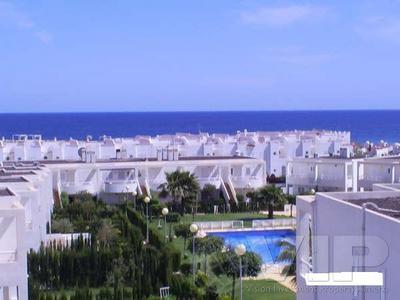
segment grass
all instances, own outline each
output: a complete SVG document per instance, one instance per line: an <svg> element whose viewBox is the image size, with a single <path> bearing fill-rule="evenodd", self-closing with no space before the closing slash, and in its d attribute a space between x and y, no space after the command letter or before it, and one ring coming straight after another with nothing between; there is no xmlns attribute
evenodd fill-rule
<svg viewBox="0 0 400 300"><path fill-rule="evenodd" d="M252 225L252 221L258 219L268 219L268 215L264 214L248 212L242 212L238 213L232 213L210 214L198 214L194 216L194 221L200 222L221 221L233 221L240 220L244 221L244 227L249 229ZM180 223L185 224L189 224L193 222L193 215L189 214L186 214L180 219ZM274 219L281 218L289 218L286 216L274 216ZM152 223L159 223L155 217L152 221ZM164 222L161 222L162 227Z"/></svg>
<svg viewBox="0 0 400 300"><path fill-rule="evenodd" d="M243 299L248 300L262 300L266 299L283 300L295 300L296 298L295 293L283 286L277 282L272 280L245 280L243 283ZM239 295L239 286L236 290L236 295Z"/></svg>
<svg viewBox="0 0 400 300"><path fill-rule="evenodd" d="M243 280L243 299L254 300L263 299L286 300L292 300L296 299L295 293L273 280ZM249 212L244 213L207 214L201 214L195 215L195 221L221 221L244 220L244 227L250 228L253 219L267 219L269 215ZM209 283L215 284L218 288L218 293L221 295L226 295L230 297L232 285L232 279L225 276L218 277L213 274L208 266ZM182 262L192 263L192 255L187 249L183 249L184 243L183 238L175 238L172 242L180 251L184 250L182 256ZM188 224L193 223L193 216L190 214L186 214L181 218L179 223ZM200 256L196 255L196 265L200 262L202 272L204 269L204 256ZM157 229L158 221L155 217L152 221L150 226ZM237 280L235 292L237 299L239 296L239 280ZM162 235L164 231L164 223L161 219L159 231ZM172 235L173 233L173 227L178 223L167 224L167 235L169 232L169 226L172 226ZM276 216L273 218L288 218L284 216ZM211 255L208 259L208 263L211 261ZM186 243L186 247L188 247L188 240Z"/></svg>
<svg viewBox="0 0 400 300"><path fill-rule="evenodd" d="M294 292L273 280L264 280L243 280L243 300L263 300L267 299L280 300L296 300L296 295ZM230 297L231 295L232 282L231 278L224 277L226 278L220 280L219 285L219 296L226 296ZM240 283L237 278L235 289L235 299L239 299L240 295Z"/></svg>
<svg viewBox="0 0 400 300"><path fill-rule="evenodd" d="M279 300L295 300L296 298L295 293L294 293L277 282L272 280L243 280L243 299L246 300L270 299ZM244 220L244 227L251 227L251 221L254 219L265 219L269 217L263 214L247 212L245 213L237 213L213 214L195 215L195 221L217 221L240 220ZM225 276L218 277L213 274L208 266L209 283L215 284L218 288L218 292L220 296L225 295L231 297L232 279ZM157 228L162 235L164 231L164 223L162 219L160 223L161 228L158 228L158 219L154 218L151 222L150 227ZM184 242L183 238L175 238L172 242L178 249L182 251ZM192 223L192 214L187 214L180 219L180 223L184 223L188 224ZM191 263L192 258L191 253L185 249L183 253L183 261ZM204 256L200 256L196 255L196 262L201 263L201 272L204 268ZM236 280L235 294L237 299L239 297L240 289L239 280ZM166 224L168 225L166 232L169 233L169 226L172 226L172 231L175 224L177 223ZM60 295L60 291L54 291L49 293ZM73 292L66 290L66 293L69 297ZM100 289L93 289L96 295ZM274 218L281 218L281 216L277 216ZM208 261L210 263L211 257L209 257ZM187 247L188 242L186 242Z"/></svg>
<svg viewBox="0 0 400 300"><path fill-rule="evenodd" d="M266 299L283 300L295 300L297 295L277 282L272 280L243 280L243 300L262 300ZM220 296L226 295L226 296L230 297L231 291L231 285L232 283L230 278L224 277L226 278L221 278L219 283L220 291L219 289ZM62 291L50 291L46 293L55 296L60 296L64 293L69 298L75 293L71 290L66 290ZM240 290L239 279L236 282L235 294L237 299L239 298ZM96 296L100 290L94 287L92 290ZM168 299L174 299L173 297Z"/></svg>

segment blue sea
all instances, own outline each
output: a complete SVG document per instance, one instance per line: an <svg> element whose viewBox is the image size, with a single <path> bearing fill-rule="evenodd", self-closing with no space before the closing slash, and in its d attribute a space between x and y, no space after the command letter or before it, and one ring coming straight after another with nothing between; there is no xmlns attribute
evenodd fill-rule
<svg viewBox="0 0 400 300"><path fill-rule="evenodd" d="M325 129L352 131L352 140L357 142L385 140L391 142L400 141L400 110L384 111L372 111L257 111L235 112L141 112L107 113L53 113L19 114L0 114L0 135L9 138L14 134L40 134L45 138L52 138L67 139L71 137L81 139L89 135L96 139L103 135L110 135L114 137L132 137L136 135L146 135L169 134L180 132L196 133L200 132L221 133L234 133L239 130L260 131L267 131Z"/></svg>

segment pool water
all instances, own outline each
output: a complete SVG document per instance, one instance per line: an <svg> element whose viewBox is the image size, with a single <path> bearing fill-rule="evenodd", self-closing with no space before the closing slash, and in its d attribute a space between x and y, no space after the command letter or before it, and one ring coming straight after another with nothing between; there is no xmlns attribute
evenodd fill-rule
<svg viewBox="0 0 400 300"><path fill-rule="evenodd" d="M281 250L277 243L282 240L286 240L295 244L295 232L292 230L267 230L263 231L246 231L224 232L213 232L208 234L220 237L224 239L226 246L233 248L239 244L245 244L247 251L251 251L256 253L260 255L262 259L264 264L274 264L278 263L277 258Z"/></svg>

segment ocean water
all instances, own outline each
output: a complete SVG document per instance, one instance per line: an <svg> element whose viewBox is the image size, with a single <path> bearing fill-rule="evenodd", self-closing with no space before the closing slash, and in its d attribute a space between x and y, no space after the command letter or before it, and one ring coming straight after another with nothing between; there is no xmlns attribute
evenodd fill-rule
<svg viewBox="0 0 400 300"><path fill-rule="evenodd" d="M267 230L263 231L219 232L213 232L208 234L223 238L226 246L233 248L239 244L244 244L247 250L254 252L260 255L262 259L264 264L273 264L278 263L277 258L281 251L281 247L278 246L278 242L282 240L286 240L295 245L295 232L291 230Z"/></svg>
<svg viewBox="0 0 400 300"><path fill-rule="evenodd" d="M239 130L260 131L267 131L325 129L351 131L353 141L362 142L368 140L376 142L382 139L391 142L400 141L400 110L386 111L294 111L210 112L137 112L115 113L48 113L26 114L0 114L0 135L9 138L14 134L40 134L45 138L53 138L66 139L70 137L82 139L89 135L96 139L103 135L110 135L114 137L132 137L136 135L146 135L169 134L180 132L196 133L200 132L221 133L234 133Z"/></svg>

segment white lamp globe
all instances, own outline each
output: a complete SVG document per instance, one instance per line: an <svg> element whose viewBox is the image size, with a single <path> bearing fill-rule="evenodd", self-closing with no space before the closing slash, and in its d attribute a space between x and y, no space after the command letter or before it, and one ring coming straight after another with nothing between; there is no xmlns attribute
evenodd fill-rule
<svg viewBox="0 0 400 300"><path fill-rule="evenodd" d="M194 234L195 233L197 233L198 229L198 225L194 223L190 225L190 232Z"/></svg>
<svg viewBox="0 0 400 300"><path fill-rule="evenodd" d="M137 194L136 190L135 192L134 190L132 193L133 196L136 196Z"/></svg>
<svg viewBox="0 0 400 300"><path fill-rule="evenodd" d="M168 207L167 209L166 207L162 209L162 215L166 216L169 212Z"/></svg>
<svg viewBox="0 0 400 300"><path fill-rule="evenodd" d="M244 255L246 252L246 246L243 244L238 244L235 248L234 250L237 255L240 256Z"/></svg>
<svg viewBox="0 0 400 300"><path fill-rule="evenodd" d="M316 193L315 189L311 189L310 193L311 191L311 194L315 194Z"/></svg>
<svg viewBox="0 0 400 300"><path fill-rule="evenodd" d="M150 197L146 196L144 199L144 201L147 205L150 201Z"/></svg>

